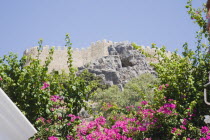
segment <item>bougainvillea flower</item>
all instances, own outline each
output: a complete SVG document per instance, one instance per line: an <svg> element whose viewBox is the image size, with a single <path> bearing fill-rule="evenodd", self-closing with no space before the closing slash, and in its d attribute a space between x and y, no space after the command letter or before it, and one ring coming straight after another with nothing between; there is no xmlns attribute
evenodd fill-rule
<svg viewBox="0 0 210 140"><path fill-rule="evenodd" d="M209 130L210 129L206 126L203 126L201 129L201 133L207 133Z"/></svg>
<svg viewBox="0 0 210 140"><path fill-rule="evenodd" d="M186 127L182 125L179 127L184 130L186 130Z"/></svg>
<svg viewBox="0 0 210 140"><path fill-rule="evenodd" d="M41 89L45 89L50 86L47 82L44 82L42 87L41 88Z"/></svg>
<svg viewBox="0 0 210 140"><path fill-rule="evenodd" d="M142 101L141 104L144 105L148 104L148 102L146 101Z"/></svg>
<svg viewBox="0 0 210 140"><path fill-rule="evenodd" d="M53 136L49 137L48 136L48 140L59 140L57 137Z"/></svg>
<svg viewBox="0 0 210 140"><path fill-rule="evenodd" d="M51 101L56 102L60 100L62 100L62 98L60 96L56 95L52 95L50 98Z"/></svg>
<svg viewBox="0 0 210 140"><path fill-rule="evenodd" d="M176 133L174 132L178 129L176 128L172 128L171 133Z"/></svg>

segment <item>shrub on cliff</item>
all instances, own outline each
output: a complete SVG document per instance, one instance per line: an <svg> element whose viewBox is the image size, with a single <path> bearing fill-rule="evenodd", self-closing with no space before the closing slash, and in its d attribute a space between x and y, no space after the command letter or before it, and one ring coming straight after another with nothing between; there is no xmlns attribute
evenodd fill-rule
<svg viewBox="0 0 210 140"><path fill-rule="evenodd" d="M120 91L119 87L115 85L109 88L110 89L102 90L100 89L96 91L96 92L91 99L99 104L99 106L103 104L104 103L114 104L120 107L124 107L123 108L127 106L134 105L140 101L143 100L148 100L152 101L153 99L154 93L153 95L154 90L153 89L154 85L158 84L158 79L154 77L154 75L147 73L145 73L136 78L134 78L126 84L123 91Z"/></svg>

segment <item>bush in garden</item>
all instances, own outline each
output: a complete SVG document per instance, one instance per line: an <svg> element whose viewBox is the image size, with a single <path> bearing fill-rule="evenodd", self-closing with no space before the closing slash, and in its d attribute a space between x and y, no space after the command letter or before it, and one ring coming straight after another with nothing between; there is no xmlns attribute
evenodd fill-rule
<svg viewBox="0 0 210 140"><path fill-rule="evenodd" d="M155 101L156 103L148 101L142 101L140 106L134 108L134 106L129 106L125 108L127 109L116 108L116 106L108 105L106 107L105 111L107 111L109 115L108 114L107 120L112 123L108 123L112 125L115 123L115 120L122 116L128 116L129 118L139 113L144 116L145 114L145 118L141 116L136 118L139 118L139 121L143 121L151 115L152 116L154 120L147 120L149 124L150 123L155 121L154 125L151 125L148 130L143 132L145 133L139 132L136 136L134 135L130 136L134 139L142 138L163 139L167 139L165 140L172 139L193 138L197 139L201 137L202 136L199 130L200 126L195 126L193 121L196 115L192 113L190 108L186 108L185 112L184 113L180 113L178 112L179 110L177 101L169 98L164 97L162 93L163 93L170 87L167 83L166 85L162 85L155 90Z"/></svg>
<svg viewBox="0 0 210 140"><path fill-rule="evenodd" d="M194 116L189 115L190 111L189 109L188 112L189 118L183 118L179 120L178 118L182 117L182 114L178 114L177 109L176 100L164 98L158 100L162 103L159 106L155 105L150 102L144 101L140 102L138 107L128 106L123 109L117 109L110 106L106 106L109 108L103 108L107 111L111 111L110 116L106 118L99 116L93 121L88 122L80 119L79 117L68 113L66 105L64 101L64 97L53 95L50 99L51 105L50 111L49 118L37 118L37 125L40 125L40 130L32 139L64 139L72 140L76 139L81 140L97 139L130 140L146 139L146 138L166 140L171 139L193 138L197 139L203 136L206 136L208 130L203 127L201 131L197 128L193 127L191 121Z"/></svg>
<svg viewBox="0 0 210 140"><path fill-rule="evenodd" d="M89 97L90 92L95 85L94 82L87 83L81 76L76 76L74 67L72 69L72 57L71 53L72 51L71 47L70 38L68 34L66 36L66 47L68 47L68 60L69 72L68 74L55 72L49 73L48 70L48 65L50 64L54 50L53 47L49 52L49 56L47 57L44 65L40 65L40 60L23 56L19 61L17 56L11 53L7 57L6 55L2 58L0 58L0 75L1 79L0 82L0 86L17 105L24 113L29 120L33 123L40 117L48 117L50 110L49 111L50 102L49 98L53 95L58 95L63 97L67 107L69 108L68 113L76 115L80 111L82 107L86 107L85 101L87 101ZM40 40L38 50L38 57L42 50L42 40ZM25 66L27 60L29 60L30 64Z"/></svg>
<svg viewBox="0 0 210 140"><path fill-rule="evenodd" d="M171 85L164 92L164 96L177 100L177 108L179 113L185 115L186 109L190 107L190 112L195 115L192 120L193 126L200 127L204 125L203 116L210 113L208 106L204 103L203 96L203 92L204 86L208 81L208 73L210 70L210 54L206 52L208 52L208 46L202 43L202 39L206 37L210 41L206 27L206 20L204 16L206 9L204 8L200 8L196 9L192 8L192 0L189 0L186 7L189 9L188 12L193 20L200 26L201 30L197 32L197 47L195 51L189 49L187 42L183 46L184 50L182 53L182 57L175 52L170 55L172 56L166 56L165 52L166 52L165 48L161 48L160 50L157 50L157 58L159 59L159 63L153 64L158 74L161 84L167 84ZM155 44L152 45L155 47Z"/></svg>
<svg viewBox="0 0 210 140"><path fill-rule="evenodd" d="M97 117L94 121L87 122L72 114L68 114L69 109L66 104L63 96L53 95L50 98L50 105L49 107L50 111L47 119L42 117L37 119L37 125L40 131L31 139L49 139L53 138L58 139L64 139L66 138L70 140L77 139L82 139L86 140L91 139L123 139L127 140L136 139L144 139L148 138L155 139L159 139L163 140L174 139L191 138L198 139L207 135L207 133L201 133L205 131L200 131L199 127L195 127L193 123L193 119L195 115L191 113L190 108L186 109L185 114L179 114L177 106L177 101L165 97L161 98L162 94L170 88L170 85L166 84L155 89L155 97L158 96L156 100L158 104L153 103L150 101L143 101L136 107L132 106L128 106L124 108L117 108L116 106L108 105L103 108L105 112L109 112L107 117L105 118L101 116Z"/></svg>
<svg viewBox="0 0 210 140"><path fill-rule="evenodd" d="M202 86L208 82L208 73L210 70L210 55L208 51L209 43L208 46L202 43L203 38L207 38L210 42L209 34L206 29L206 22L205 15L206 9L205 7L196 9L192 7L192 0L189 0L187 3L188 12L191 17L195 23L199 25L201 30L197 32L196 38L198 39L197 44L197 49L194 51L190 49L186 42L183 46L184 50L181 57L177 52L174 52L169 56L166 55L166 51L164 47L160 49L156 49L157 55L154 57L159 60L160 63L152 64L155 68L159 78L161 82L160 90L162 90L157 96L161 97L161 95L166 97L170 99L175 99L176 101L178 115L177 120L184 118L188 118L188 122L190 122L190 129L197 128L192 132L188 132L188 137L193 138L199 138L200 134L196 129L197 129L204 125L204 121L203 120L205 115L210 113L208 106L204 103L203 98L203 89L205 88ZM133 46L141 51L143 49L139 46L135 45ZM163 90L166 86L166 84L171 86ZM158 106L159 102L155 102L156 106ZM155 44L152 44L153 47L156 48ZM183 138L182 134L179 138Z"/></svg>
<svg viewBox="0 0 210 140"><path fill-rule="evenodd" d="M72 137L76 135L76 133L75 126L79 124L80 124L81 120L79 120L79 117L68 113L71 112L71 108L69 106L68 108L68 103L65 102L65 97L63 96L55 95L51 95L49 103L49 108L48 117L44 118L45 117L41 117L37 118L36 123L35 123L38 128L38 133L32 138L30 139L47 139L51 137L52 138L54 137L56 140L56 137L64 138L69 135L73 136Z"/></svg>

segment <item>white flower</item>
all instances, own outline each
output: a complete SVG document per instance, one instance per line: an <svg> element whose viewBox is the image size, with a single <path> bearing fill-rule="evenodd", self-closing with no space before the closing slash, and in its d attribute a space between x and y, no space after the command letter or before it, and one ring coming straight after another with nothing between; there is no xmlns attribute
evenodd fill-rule
<svg viewBox="0 0 210 140"><path fill-rule="evenodd" d="M210 116L208 115L203 116L205 117L204 122L207 123L205 124L210 123Z"/></svg>

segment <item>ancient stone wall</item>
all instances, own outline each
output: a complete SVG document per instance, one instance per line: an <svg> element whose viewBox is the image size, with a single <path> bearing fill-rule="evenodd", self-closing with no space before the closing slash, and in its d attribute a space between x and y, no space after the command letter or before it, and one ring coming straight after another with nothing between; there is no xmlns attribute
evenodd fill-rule
<svg viewBox="0 0 210 140"><path fill-rule="evenodd" d="M109 55L108 48L111 45L113 45L117 43L118 42L115 42L103 40L104 41L98 41L95 43L91 43L91 45L85 49L83 49L73 48L73 54L72 52L73 62L73 66L75 67L79 67L92 62L95 60L104 56L108 56ZM53 59L49 66L49 71L50 71L54 70L59 71L63 70L68 71L67 61L68 57L67 51L67 47L61 47L57 46L59 47L54 47L55 49L53 56ZM45 61L47 56L49 55L49 51L51 47L47 46L44 46L42 51L40 55L39 54L39 59L40 59L42 64L44 64ZM33 56L31 57L36 58L38 53L37 48L39 47L37 46L29 49L25 50L24 55L29 56ZM155 49L151 48L147 46L147 47L141 46L146 50L144 51L150 53L148 54L153 54L155 53ZM148 61L155 61L150 58L147 58ZM128 42L121 42L124 43L130 43Z"/></svg>
<svg viewBox="0 0 210 140"><path fill-rule="evenodd" d="M73 54L72 52L73 62L73 66L75 67L79 67L92 62L92 61L97 59L103 56L107 56L108 54L108 46L112 45L114 43L110 41L102 40L104 41L97 41L96 43L92 43L91 46L85 49L80 49L76 48L75 50L73 47ZM49 71L56 70L61 71L62 69L66 71L67 69L68 71L67 60L68 60L67 47L54 47L55 49L53 56L53 59L49 66ZM42 65L46 61L46 57L49 55L49 51L51 47L47 46L44 46L40 55L39 56L39 60L40 58ZM24 55L28 56L32 56L33 58L37 58L38 53L37 48L38 50L38 46L34 46L36 47L33 47L24 51Z"/></svg>

